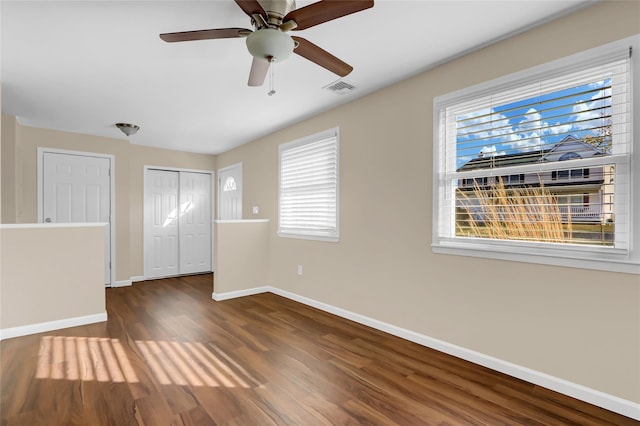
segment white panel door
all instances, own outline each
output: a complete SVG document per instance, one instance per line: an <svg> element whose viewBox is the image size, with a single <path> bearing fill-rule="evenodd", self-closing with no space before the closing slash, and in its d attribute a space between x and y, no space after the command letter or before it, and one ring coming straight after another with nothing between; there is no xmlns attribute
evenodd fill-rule
<svg viewBox="0 0 640 426"><path fill-rule="evenodd" d="M179 275L179 246L178 223L179 208L178 203L179 185L179 173L174 171L156 170L147 170L146 177L144 217L145 231L145 259L146 265L145 274L146 278L157 278L175 275Z"/></svg>
<svg viewBox="0 0 640 426"><path fill-rule="evenodd" d="M222 220L242 220L242 164L240 163L235 165L219 170L218 175L218 194L219 198L218 209L218 217Z"/></svg>
<svg viewBox="0 0 640 426"><path fill-rule="evenodd" d="M188 172L180 172L180 179L179 240L180 273L185 274L205 272L211 271L211 174Z"/></svg>
<svg viewBox="0 0 640 426"><path fill-rule="evenodd" d="M109 284L111 280L111 245L110 202L111 198L110 181L110 158L48 152L44 152L42 158L43 164L42 221L48 223L70 223L103 222L107 223L105 242L105 283Z"/></svg>

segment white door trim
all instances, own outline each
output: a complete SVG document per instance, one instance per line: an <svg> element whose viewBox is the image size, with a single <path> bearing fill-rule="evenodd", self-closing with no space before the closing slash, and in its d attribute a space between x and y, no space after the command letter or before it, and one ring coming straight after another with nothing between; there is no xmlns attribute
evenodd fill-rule
<svg viewBox="0 0 640 426"><path fill-rule="evenodd" d="M214 219L213 214L215 205L214 203L216 199L215 194L216 188L214 180L216 173L214 170L209 170L193 169L159 166L145 165L143 167L143 197L142 201L143 207L143 270L144 277L134 277L139 281L148 279L147 250L147 228L144 219L146 216L146 204L144 200L147 186L147 170L156 170L180 172L187 172L209 174L211 177L211 190L215 192L211 197L211 210L212 214L211 221L211 271L215 273L214 254Z"/></svg>
<svg viewBox="0 0 640 426"><path fill-rule="evenodd" d="M44 184L44 157L45 153L73 155L87 157L105 158L109 160L110 180L110 210L109 214L110 218L110 260L111 266L108 286L114 286L116 274L116 246L115 231L116 227L115 204L115 155L90 152L56 149L52 148L38 147L37 152L37 219L38 223L44 223L43 208Z"/></svg>
<svg viewBox="0 0 640 426"><path fill-rule="evenodd" d="M239 162L228 166L218 169L215 183L217 188L216 199L217 208L216 213L216 220L220 220L220 195L222 191L221 187L220 176L221 173L231 169L238 168L242 177L242 188L244 188L244 183L243 174L243 162ZM243 198L244 196L244 189L243 190Z"/></svg>

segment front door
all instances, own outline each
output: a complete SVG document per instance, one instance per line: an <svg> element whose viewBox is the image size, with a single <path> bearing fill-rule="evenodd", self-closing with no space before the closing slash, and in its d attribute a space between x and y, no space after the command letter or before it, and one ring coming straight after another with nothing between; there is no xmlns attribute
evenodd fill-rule
<svg viewBox="0 0 640 426"><path fill-rule="evenodd" d="M218 192L219 196L218 217L221 220L242 220L242 163L238 164L219 170L218 175Z"/></svg>
<svg viewBox="0 0 640 426"><path fill-rule="evenodd" d="M86 155L48 152L43 152L42 163L43 176L42 207L42 215L41 220L46 223L73 223L102 222L107 223L105 241L105 283L111 284L111 233L110 212L111 208L110 171L111 162L109 158Z"/></svg>

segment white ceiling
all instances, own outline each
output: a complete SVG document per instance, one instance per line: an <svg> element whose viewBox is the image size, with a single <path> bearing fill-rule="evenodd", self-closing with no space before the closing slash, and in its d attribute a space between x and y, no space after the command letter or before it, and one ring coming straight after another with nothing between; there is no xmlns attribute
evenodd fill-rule
<svg viewBox="0 0 640 426"><path fill-rule="evenodd" d="M129 138L132 143L187 151L216 154L250 141L308 117L399 81L463 53L590 3L590 0L420 1L376 0L374 8L295 33L306 38L352 65L355 70L342 80L357 87L355 91L341 96L321 89L340 77L296 55L276 65L276 96L267 96L268 85L258 88L246 86L252 58L246 50L244 39L223 39L168 44L158 38L159 33L226 27L251 28L249 19L233 1L1 1L1 52L2 112L17 116L20 124L116 138L126 138L115 126L116 121L141 125L139 133ZM302 7L314 2L298 0L297 6Z"/></svg>

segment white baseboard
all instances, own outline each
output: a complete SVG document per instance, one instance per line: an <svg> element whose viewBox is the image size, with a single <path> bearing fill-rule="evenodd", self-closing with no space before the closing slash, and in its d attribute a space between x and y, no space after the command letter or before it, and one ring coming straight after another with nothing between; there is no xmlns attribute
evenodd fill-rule
<svg viewBox="0 0 640 426"><path fill-rule="evenodd" d="M119 281L116 281L112 283L111 287L115 288L116 287L120 287L131 286L132 284L132 280L123 280Z"/></svg>
<svg viewBox="0 0 640 426"><path fill-rule="evenodd" d="M133 284L133 282L138 282L145 281L145 277L143 276L133 276L129 278Z"/></svg>
<svg viewBox="0 0 640 426"><path fill-rule="evenodd" d="M221 301L241 297L263 293L268 292L273 292L273 288L269 286L264 286L262 287L258 287L250 289L223 293L219 293L213 292L212 295L212 299L216 301Z"/></svg>
<svg viewBox="0 0 640 426"><path fill-rule="evenodd" d="M72 327L107 321L107 312L103 313L64 319L16 327L0 329L0 340L34 334Z"/></svg>
<svg viewBox="0 0 640 426"><path fill-rule="evenodd" d="M334 306L270 286L266 286L234 292L230 292L219 294L213 293L214 300L225 300L250 295L269 292L353 321L439 351L546 388L640 421L640 404L547 374L462 347L399 327Z"/></svg>

